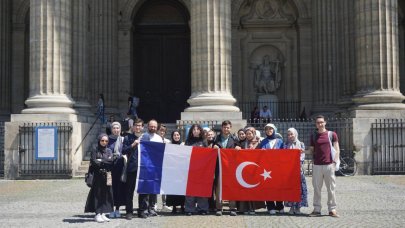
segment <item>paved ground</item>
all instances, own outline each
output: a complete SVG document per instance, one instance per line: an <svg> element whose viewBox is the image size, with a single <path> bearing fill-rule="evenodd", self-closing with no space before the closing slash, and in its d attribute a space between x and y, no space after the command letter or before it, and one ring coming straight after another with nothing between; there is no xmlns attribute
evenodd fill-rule
<svg viewBox="0 0 405 228"><path fill-rule="evenodd" d="M305 215L299 216L290 216L286 215L276 216L269 216L263 211L254 216L241 215L236 217L231 217L227 215L220 217L213 215L188 217L183 215L173 216L167 213L157 217L145 219L136 218L130 221L123 219L116 219L104 224L98 224L93 221L93 214L83 214L85 201L89 190L82 179L46 181L0 181L0 227L153 227L272 227L327 227L331 226L338 227L404 227L405 221L405 176L356 176L354 177L338 177L337 184L337 194L339 218L333 218L326 216L311 218ZM312 202L312 186L309 184L309 201ZM311 213L312 207L302 209L305 214ZM326 192L323 192L323 201L326 205ZM308 183L311 183L311 178L307 178ZM321 211L326 214L326 207Z"/></svg>

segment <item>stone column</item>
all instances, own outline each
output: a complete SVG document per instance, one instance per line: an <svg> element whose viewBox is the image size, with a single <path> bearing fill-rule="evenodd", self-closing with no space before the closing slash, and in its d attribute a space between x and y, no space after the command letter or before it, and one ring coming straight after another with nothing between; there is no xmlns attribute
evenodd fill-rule
<svg viewBox="0 0 405 228"><path fill-rule="evenodd" d="M74 25L72 28L72 96L76 102L74 108L79 111L80 114L87 115L91 114L90 109L91 107L87 99L89 91L89 79L87 69L87 46L88 12L88 0L72 0L72 6L73 11L72 14L72 24Z"/></svg>
<svg viewBox="0 0 405 228"><path fill-rule="evenodd" d="M0 3L0 119L7 118L10 113L11 91L11 73L10 69L11 59L11 38L10 40L11 32L10 26L11 22L11 9L10 0L2 0Z"/></svg>
<svg viewBox="0 0 405 228"><path fill-rule="evenodd" d="M404 109L404 105L400 104L405 98L399 91L399 59L398 52L399 48L398 43L398 14L397 16L398 5L397 0L373 0L363 1L357 0L355 3L356 18L355 16L356 30L355 38L357 67L356 70L356 93L353 99L357 106L356 109L392 109Z"/></svg>
<svg viewBox="0 0 405 228"><path fill-rule="evenodd" d="M30 0L30 8L30 93L29 97L26 101L28 108L23 110L22 113L33 114L61 113L66 114L76 112L72 107L74 103L70 96L71 64L71 0Z"/></svg>
<svg viewBox="0 0 405 228"><path fill-rule="evenodd" d="M239 112L239 108L234 106L236 99L232 96L231 91L232 86L231 63L231 0L191 0L191 71L192 93L188 102L190 105L182 115L182 120L186 112ZM212 115L211 118L216 118Z"/></svg>
<svg viewBox="0 0 405 228"><path fill-rule="evenodd" d="M313 82L314 104L312 112L314 113L319 112L333 112L336 107L336 103L339 96L339 77L341 66L339 58L338 16L337 11L339 10L337 6L337 0L326 1L322 0L314 0L312 5L313 13L313 37L314 59L314 71Z"/></svg>
<svg viewBox="0 0 405 228"><path fill-rule="evenodd" d="M118 44L117 40L118 36L117 7L117 0L93 0L91 6L91 42L92 47L90 60L92 65L91 70L91 102L97 102L100 93L104 94L105 104L107 113L116 112L116 108L118 107L118 91L117 56Z"/></svg>

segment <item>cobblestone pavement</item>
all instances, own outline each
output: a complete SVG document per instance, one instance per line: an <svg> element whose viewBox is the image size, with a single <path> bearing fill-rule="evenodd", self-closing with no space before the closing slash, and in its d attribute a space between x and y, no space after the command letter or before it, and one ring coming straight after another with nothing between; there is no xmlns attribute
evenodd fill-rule
<svg viewBox="0 0 405 228"><path fill-rule="evenodd" d="M327 227L331 226L338 227L403 227L405 223L405 176L357 176L353 177L337 177L337 198L339 218L334 218L327 216L326 199L326 192L325 187L322 197L323 207L322 212L325 216L313 218L306 215L296 216L282 215L270 216L263 210L253 216L243 215L232 217L226 214L221 217L216 217L215 215L199 216L170 215L170 213L160 213L159 217L144 219L135 218L131 220L115 219L108 223L98 224L93 221L94 214L83 214L85 201L89 190L82 179L60 180L9 181L5 180L0 181L0 227L189 227L193 226L198 227ZM308 177L309 202L312 203L312 193L311 178ZM312 211L312 206L301 211L307 214Z"/></svg>

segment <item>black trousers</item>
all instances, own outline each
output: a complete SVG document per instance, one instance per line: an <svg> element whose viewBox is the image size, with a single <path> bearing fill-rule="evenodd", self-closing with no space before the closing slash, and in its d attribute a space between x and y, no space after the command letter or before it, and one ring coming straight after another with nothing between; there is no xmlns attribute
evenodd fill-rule
<svg viewBox="0 0 405 228"><path fill-rule="evenodd" d="M144 212L152 210L154 210L154 207L157 201L157 195L155 194L139 194L138 201L139 208L139 212Z"/></svg>
<svg viewBox="0 0 405 228"><path fill-rule="evenodd" d="M128 214L132 214L133 212L133 201L135 186L136 182L137 172L128 172L127 175L126 185L127 189L126 202L126 213Z"/></svg>
<svg viewBox="0 0 405 228"><path fill-rule="evenodd" d="M266 201L267 210L269 211L272 210L280 210L284 209L283 201L276 201L276 203L273 201Z"/></svg>

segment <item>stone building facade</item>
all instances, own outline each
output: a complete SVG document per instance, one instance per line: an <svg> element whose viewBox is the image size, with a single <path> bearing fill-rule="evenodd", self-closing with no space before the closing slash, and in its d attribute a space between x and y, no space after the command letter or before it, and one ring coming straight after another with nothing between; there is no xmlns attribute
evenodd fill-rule
<svg viewBox="0 0 405 228"><path fill-rule="evenodd" d="M367 155L370 148L369 123L375 119L389 117L404 118L405 66L405 2L396 0L146 0L2 0L0 4L0 118L9 121L6 126L6 171L11 178L16 169L13 160L17 159L14 151L18 124L24 121L69 121L73 123L75 138L73 144L77 144L90 126L99 94L104 94L107 113L121 115L126 113L129 95L140 96L139 114L147 119L156 118L162 122L173 122L177 120L217 120L230 119L243 125L242 110L236 104L269 100L278 102L289 101L299 101L301 111L304 107L308 115L323 113L354 118L354 141L357 149L363 153L363 162L368 163ZM83 153L76 153L74 167L81 159Z"/></svg>

